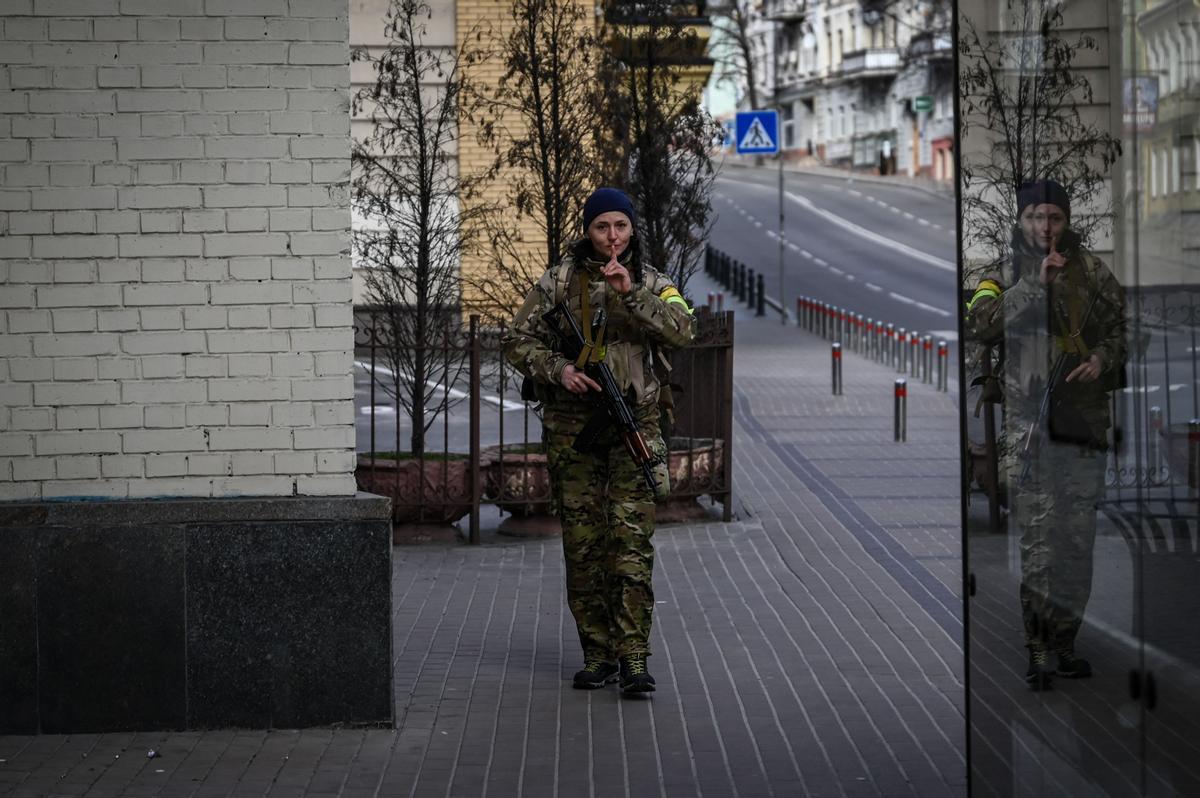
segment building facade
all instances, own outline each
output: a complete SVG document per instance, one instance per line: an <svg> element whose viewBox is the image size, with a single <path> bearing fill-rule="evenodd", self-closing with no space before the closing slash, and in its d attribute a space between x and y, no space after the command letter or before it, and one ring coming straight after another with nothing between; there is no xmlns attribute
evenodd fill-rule
<svg viewBox="0 0 1200 798"><path fill-rule="evenodd" d="M953 178L953 83L948 4L881 2L874 0L765 0L752 6L750 37L755 46L758 94L780 110L784 156L853 169L931 177L945 181Z"/></svg>

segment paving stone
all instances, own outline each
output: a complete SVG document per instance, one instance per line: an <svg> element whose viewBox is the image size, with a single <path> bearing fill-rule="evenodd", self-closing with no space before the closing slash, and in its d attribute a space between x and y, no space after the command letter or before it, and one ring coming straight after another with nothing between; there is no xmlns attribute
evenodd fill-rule
<svg viewBox="0 0 1200 798"><path fill-rule="evenodd" d="M412 795L419 796L628 794L632 796L962 796L965 792L957 410L953 398L910 379L909 442L892 442L892 370L846 352L844 397L828 395L828 341L739 312L735 360L734 475L736 519L729 525L705 519L656 532L656 618L651 665L660 687L649 701L622 700L615 689L575 692L567 681L582 659L564 599L561 544L554 540L504 541L477 547L434 545L396 549L394 559L394 684L397 724L395 730L362 729L0 737L0 790L12 795ZM696 296L709 290L702 275L694 277Z"/></svg>

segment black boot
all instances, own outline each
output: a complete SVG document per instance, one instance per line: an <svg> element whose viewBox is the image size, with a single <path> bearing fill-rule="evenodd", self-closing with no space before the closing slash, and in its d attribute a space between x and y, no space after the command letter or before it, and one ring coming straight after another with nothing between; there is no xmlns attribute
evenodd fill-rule
<svg viewBox="0 0 1200 798"><path fill-rule="evenodd" d="M1029 664L1025 679L1033 691L1040 691L1050 689L1054 671L1049 664L1048 652L1041 649L1036 650L1031 649L1029 653Z"/></svg>
<svg viewBox="0 0 1200 798"><path fill-rule="evenodd" d="M618 666L601 654L593 652L586 654L584 668L574 674L573 681L573 687L577 689L594 689L601 688L607 684L617 680Z"/></svg>
<svg viewBox="0 0 1200 798"><path fill-rule="evenodd" d="M646 666L647 655L643 653L625 655L620 658L620 686L623 692L627 694L650 692L655 691L655 680L648 672Z"/></svg>
<svg viewBox="0 0 1200 798"><path fill-rule="evenodd" d="M1091 677L1093 672L1090 663L1086 660L1075 656L1073 649L1064 649L1057 652L1058 665L1055 672L1059 676L1066 678L1086 678Z"/></svg>

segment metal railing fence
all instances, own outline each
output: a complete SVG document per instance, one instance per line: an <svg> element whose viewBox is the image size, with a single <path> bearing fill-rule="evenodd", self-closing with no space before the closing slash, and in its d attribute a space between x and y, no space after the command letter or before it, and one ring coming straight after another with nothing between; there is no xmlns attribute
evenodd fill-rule
<svg viewBox="0 0 1200 798"><path fill-rule="evenodd" d="M549 514L552 502L538 403L520 398L521 375L504 361L500 347L506 327L484 327L478 315L471 315L466 326L443 317L420 342L398 341L389 331L396 327L385 309L358 308L355 317L357 480L360 490L391 496L395 523L447 524L469 516L469 542L479 542L480 505L493 504L513 515ZM672 502L688 502L705 494L722 503L724 520L731 519L733 312L715 314L703 306L696 311L696 338L690 346L671 353L670 383L674 394L674 424L669 441ZM413 457L413 406L424 402L426 425L423 450Z"/></svg>

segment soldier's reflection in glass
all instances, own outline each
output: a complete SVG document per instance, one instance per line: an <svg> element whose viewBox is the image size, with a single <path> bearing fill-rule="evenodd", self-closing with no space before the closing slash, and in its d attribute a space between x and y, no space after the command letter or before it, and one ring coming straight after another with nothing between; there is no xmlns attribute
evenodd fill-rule
<svg viewBox="0 0 1200 798"><path fill-rule="evenodd" d="M1010 517L1020 536L1021 579L1020 600L1029 659L1025 680L1035 691L1050 688L1054 675L1067 678L1091 677L1092 664L1076 652L1076 638L1091 591L1097 503L1102 494L1111 426L1110 393L1122 384L1125 367L1126 314L1123 290L1105 263L1090 252L1070 226L1070 199L1064 187L1051 179L1022 184L1017 193L1018 218L1009 252L979 282L967 307L967 328L984 343L1004 346L1000 370L1006 409L1000 471L1007 477Z"/></svg>

